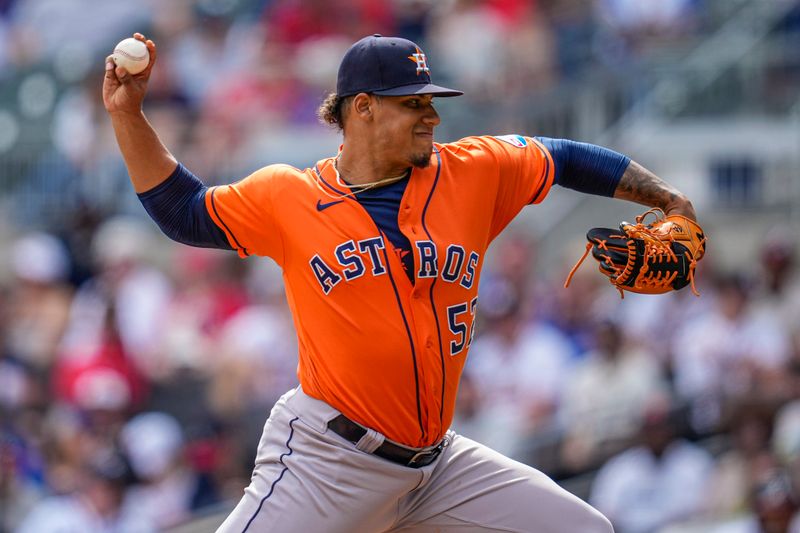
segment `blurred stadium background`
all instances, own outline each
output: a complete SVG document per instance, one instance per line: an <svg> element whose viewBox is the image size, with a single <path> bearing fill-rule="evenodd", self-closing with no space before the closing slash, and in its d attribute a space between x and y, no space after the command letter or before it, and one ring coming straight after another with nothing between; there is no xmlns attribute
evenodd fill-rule
<svg viewBox="0 0 800 533"><path fill-rule="evenodd" d="M688 193L711 240L698 276L699 299L687 291L659 298L627 296L624 300L588 266L568 290L561 287L567 271L583 250L582 236L591 225L611 225L640 213L639 206L557 190L542 205L525 210L494 247L481 280L478 331L460 393L456 429L541 469L609 515L620 533L800 532L800 275L797 264L800 211L800 0L141 0L0 0L0 531L46 532L68 523L84 524L82 531L210 531L217 526L247 485L259 435L273 401L294 384L295 340L277 268L269 261L177 246L156 233L132 191L100 99L104 58L120 39L138 30L157 41L159 56L145 110L173 154L209 184L233 181L268 163L286 162L302 168L336 151L339 136L315 122L315 107L334 85L337 62L350 42L373 32L405 36L424 46L436 81L466 90L464 98L440 101L439 142L474 134L524 133L596 142L626 153Z"/></svg>

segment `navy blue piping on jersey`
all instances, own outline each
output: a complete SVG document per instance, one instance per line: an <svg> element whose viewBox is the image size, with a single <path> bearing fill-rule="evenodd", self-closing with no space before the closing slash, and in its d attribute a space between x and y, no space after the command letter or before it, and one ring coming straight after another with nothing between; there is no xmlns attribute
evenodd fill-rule
<svg viewBox="0 0 800 533"><path fill-rule="evenodd" d="M416 397L418 420L421 432L421 438L424 442L426 435L426 430L422 422L419 380L417 364L416 352L410 327L406 317L395 281L393 277L390 264L386 250L386 245L382 250L385 260L387 268L387 272L393 288L401 315L405 326L411 349L415 381Z"/></svg>
<svg viewBox="0 0 800 533"><path fill-rule="evenodd" d="M440 426L442 425L443 417L443 409L445 393L446 374L441 331L438 316L434 299L434 288L438 278L434 278L430 286L429 297L435 321L439 345L442 379L440 410ZM439 151L434 147L434 152L437 158L437 169L434 182L422 212L421 223L429 241L433 242L432 237L426 225L425 219L427 211L440 176L441 166L441 157Z"/></svg>
<svg viewBox="0 0 800 533"><path fill-rule="evenodd" d="M594 144L584 143L563 139L554 139L546 137L536 137L550 152L553 159L555 167L554 183L580 192L602 196L613 197L617 186L624 172L630 164L630 158L612 150Z"/></svg>
<svg viewBox="0 0 800 533"><path fill-rule="evenodd" d="M315 172L324 186L325 186L342 197L347 197L353 199L350 192L341 191L336 188L332 185L328 183L322 175L320 169L319 171L318 165L315 164L314 169Z"/></svg>
<svg viewBox="0 0 800 533"><path fill-rule="evenodd" d="M536 143L534 143L537 148L542 154L544 156L545 164L543 171L543 179L540 178L540 184L538 189L533 196L530 203L533 203L539 196L545 187L547 183L547 177L549 173L550 163L550 159L545 152L543 148Z"/></svg>
<svg viewBox="0 0 800 533"><path fill-rule="evenodd" d="M273 482L268 493L260 502L258 507L249 520L242 532L243 533L247 532L250 526L260 511L266 500L272 495L277 484L282 479L288 468L283 461L285 457L289 456L294 452L290 445L294 432L293 424L300 418L296 417L289 422L290 434L285 444L289 452L282 454L279 458L279 462L284 465L284 467L277 478Z"/></svg>
<svg viewBox="0 0 800 533"><path fill-rule="evenodd" d="M211 202L212 208L215 214L220 221L223 225L226 231L230 234L234 241L238 249L246 256L250 255L246 248L241 245L235 235L224 221L218 212L215 201L215 195L216 189L211 191Z"/></svg>
<svg viewBox="0 0 800 533"><path fill-rule="evenodd" d="M192 246L225 249L233 249L225 234L212 219L206 208L205 199L208 189L200 180L179 162L173 172L164 180L154 187L137 195L147 213L166 236L175 241Z"/></svg>

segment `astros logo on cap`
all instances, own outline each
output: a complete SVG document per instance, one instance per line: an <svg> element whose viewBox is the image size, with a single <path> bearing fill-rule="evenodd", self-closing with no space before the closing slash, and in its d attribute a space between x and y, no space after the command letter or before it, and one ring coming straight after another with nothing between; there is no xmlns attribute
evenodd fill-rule
<svg viewBox="0 0 800 533"><path fill-rule="evenodd" d="M431 73L426 63L426 57L424 53L418 48L416 48L416 53L413 54L407 57L416 63L416 73L419 74L422 72Z"/></svg>

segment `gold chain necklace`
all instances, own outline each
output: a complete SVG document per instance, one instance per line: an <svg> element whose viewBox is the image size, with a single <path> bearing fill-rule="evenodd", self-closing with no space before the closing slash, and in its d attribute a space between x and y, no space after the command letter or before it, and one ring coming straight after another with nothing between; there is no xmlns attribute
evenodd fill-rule
<svg viewBox="0 0 800 533"><path fill-rule="evenodd" d="M341 186L348 188L353 194L357 194L381 185L397 182L407 177L408 171L398 176L383 179L372 182L352 185L345 182L341 177L338 167L339 155L334 160L333 164L336 175L336 182Z"/></svg>

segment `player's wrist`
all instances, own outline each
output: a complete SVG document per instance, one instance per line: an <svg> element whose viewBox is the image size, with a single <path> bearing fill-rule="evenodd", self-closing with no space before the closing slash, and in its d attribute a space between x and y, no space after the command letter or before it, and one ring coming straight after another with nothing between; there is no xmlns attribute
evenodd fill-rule
<svg viewBox="0 0 800 533"><path fill-rule="evenodd" d="M142 107L133 107L115 108L107 111L112 120L125 121L146 120Z"/></svg>
<svg viewBox="0 0 800 533"><path fill-rule="evenodd" d="M669 205L664 207L664 212L667 217L676 216L681 216L686 218L693 222L697 222L696 212L690 200L685 195L678 195Z"/></svg>

